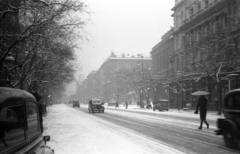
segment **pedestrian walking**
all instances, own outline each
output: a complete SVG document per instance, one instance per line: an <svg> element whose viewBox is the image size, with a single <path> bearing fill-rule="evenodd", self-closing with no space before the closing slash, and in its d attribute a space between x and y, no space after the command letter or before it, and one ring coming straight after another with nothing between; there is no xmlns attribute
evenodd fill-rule
<svg viewBox="0 0 240 154"><path fill-rule="evenodd" d="M116 104L115 108L119 108L119 104L117 100L116 102Z"/></svg>
<svg viewBox="0 0 240 154"><path fill-rule="evenodd" d="M128 107L128 101L125 102L126 110Z"/></svg>
<svg viewBox="0 0 240 154"><path fill-rule="evenodd" d="M209 127L209 125L206 120L207 108L207 104L208 102L206 98L205 99L205 95L204 97L203 95L199 97L198 103L196 109L197 110L193 113L198 114L198 110L200 110L200 125L198 129L202 129L202 127L203 121L207 126L207 130Z"/></svg>

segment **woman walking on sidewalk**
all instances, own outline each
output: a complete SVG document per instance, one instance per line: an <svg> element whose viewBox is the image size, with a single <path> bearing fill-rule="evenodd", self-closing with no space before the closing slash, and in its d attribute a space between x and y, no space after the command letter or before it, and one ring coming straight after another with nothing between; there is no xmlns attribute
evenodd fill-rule
<svg viewBox="0 0 240 154"><path fill-rule="evenodd" d="M115 108L119 108L119 105L117 100L116 103Z"/></svg>
<svg viewBox="0 0 240 154"><path fill-rule="evenodd" d="M202 127L203 121L207 126L207 130L209 127L209 125L206 120L207 109L207 105L208 101L207 100L204 96L200 96L198 102L196 110L196 111L193 113L198 114L198 108L200 111L200 125L198 129L202 129Z"/></svg>

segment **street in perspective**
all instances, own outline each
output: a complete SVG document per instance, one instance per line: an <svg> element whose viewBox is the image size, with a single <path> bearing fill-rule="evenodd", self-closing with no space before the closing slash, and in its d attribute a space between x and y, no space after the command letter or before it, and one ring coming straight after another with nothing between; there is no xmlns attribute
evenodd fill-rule
<svg viewBox="0 0 240 154"><path fill-rule="evenodd" d="M182 111L174 110L167 112L155 112L152 110L135 108L138 106L130 106L126 111L125 106L121 106L118 108L105 106L105 113L88 113L88 105L83 105L79 108L74 108L71 106L64 104L60 104L58 105L54 105L48 108L48 116L44 118L44 134L51 134L51 141L48 145L54 149L55 149L56 153L88 153L92 154L97 153L101 153L105 154L112 153L133 153L144 154L153 153L180 154L184 153L193 154L197 153L201 154L206 153L216 153L221 154L229 153L236 154L240 152L240 148L233 150L226 147L221 137L215 135L216 125L216 119L223 117L213 112L208 113L209 130L206 126L201 130L197 129L199 125L199 115L194 114L193 111Z"/></svg>
<svg viewBox="0 0 240 154"><path fill-rule="evenodd" d="M240 0L100 0L0 0L0 154L227 154L240 154Z"/></svg>

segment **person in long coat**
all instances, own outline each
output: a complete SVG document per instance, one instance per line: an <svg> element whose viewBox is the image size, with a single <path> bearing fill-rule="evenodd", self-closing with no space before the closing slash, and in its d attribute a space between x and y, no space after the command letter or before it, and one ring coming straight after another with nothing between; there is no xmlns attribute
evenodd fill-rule
<svg viewBox="0 0 240 154"><path fill-rule="evenodd" d="M200 111L200 125L198 129L202 129L203 121L207 126L208 129L209 127L209 125L206 120L207 109L207 105L208 101L207 100L204 96L200 96L198 102L195 113L196 114L197 114L199 109Z"/></svg>
<svg viewBox="0 0 240 154"><path fill-rule="evenodd" d="M116 104L115 108L119 108L119 104L117 100L116 102Z"/></svg>
<svg viewBox="0 0 240 154"><path fill-rule="evenodd" d="M125 102L126 110L128 107L128 101Z"/></svg>

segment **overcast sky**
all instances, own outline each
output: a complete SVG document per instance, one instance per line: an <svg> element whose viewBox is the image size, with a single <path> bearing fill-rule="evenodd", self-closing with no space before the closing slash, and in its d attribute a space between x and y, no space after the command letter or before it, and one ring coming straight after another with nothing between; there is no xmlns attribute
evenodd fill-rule
<svg viewBox="0 0 240 154"><path fill-rule="evenodd" d="M142 54L150 57L150 51L157 43L161 41L162 35L168 31L173 24L173 19L171 16L173 12L170 10L173 8L175 0L85 0L85 2L88 6L88 9L91 13L91 23L89 23L85 29L86 33L88 33L88 41L85 40L83 43L78 43L82 50L77 50L77 54L78 60L81 65L82 69L82 73L86 76L93 70L99 69L101 65L107 58L110 54L112 50L116 55L121 55L122 53L129 54Z"/></svg>

